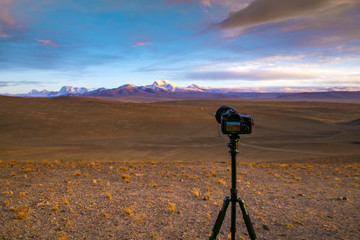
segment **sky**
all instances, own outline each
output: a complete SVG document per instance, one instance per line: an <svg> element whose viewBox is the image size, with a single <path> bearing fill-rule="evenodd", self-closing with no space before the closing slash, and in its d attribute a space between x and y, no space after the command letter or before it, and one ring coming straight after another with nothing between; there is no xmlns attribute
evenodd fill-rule
<svg viewBox="0 0 360 240"><path fill-rule="evenodd" d="M166 79L181 87L196 84L203 87L232 88L261 92L282 91L286 92L307 91L360 90L360 0L139 0L0 0L0 94L26 93L33 89L58 91L62 86L84 87L89 89L106 88L115 88L125 84L132 84L140 86L152 84L156 80Z"/></svg>

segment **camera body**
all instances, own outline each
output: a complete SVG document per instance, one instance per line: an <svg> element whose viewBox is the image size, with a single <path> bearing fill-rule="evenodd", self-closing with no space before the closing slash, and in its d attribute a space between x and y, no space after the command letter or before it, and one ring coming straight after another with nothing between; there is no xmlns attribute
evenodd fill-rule
<svg viewBox="0 0 360 240"><path fill-rule="evenodd" d="M251 134L254 123L252 118L248 115L243 114L239 114L235 109L229 106L224 105L220 107L217 111L215 115L216 120L221 124L221 129L223 134Z"/></svg>

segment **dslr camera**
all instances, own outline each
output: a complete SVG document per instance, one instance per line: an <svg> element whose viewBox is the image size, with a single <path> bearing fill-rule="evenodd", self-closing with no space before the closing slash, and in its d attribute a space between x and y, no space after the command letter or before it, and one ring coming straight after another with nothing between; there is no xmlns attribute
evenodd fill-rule
<svg viewBox="0 0 360 240"><path fill-rule="evenodd" d="M240 114L233 108L231 106L223 105L216 112L215 117L217 121L217 122L221 124L221 129L223 134L250 134L252 133L252 129L254 125L253 119L248 115L242 114Z"/></svg>

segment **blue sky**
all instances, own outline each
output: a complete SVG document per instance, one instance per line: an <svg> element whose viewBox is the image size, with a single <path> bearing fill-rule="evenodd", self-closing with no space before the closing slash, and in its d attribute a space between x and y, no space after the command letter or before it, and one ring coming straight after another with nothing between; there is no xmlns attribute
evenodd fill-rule
<svg viewBox="0 0 360 240"><path fill-rule="evenodd" d="M101 87L114 88L129 83L137 85L148 85L156 80L165 79L184 87L194 83L204 87L240 88L246 91L271 91L360 90L360 1L354 0L150 0L0 0L0 93L26 93L33 89L59 90L64 85L93 89Z"/></svg>

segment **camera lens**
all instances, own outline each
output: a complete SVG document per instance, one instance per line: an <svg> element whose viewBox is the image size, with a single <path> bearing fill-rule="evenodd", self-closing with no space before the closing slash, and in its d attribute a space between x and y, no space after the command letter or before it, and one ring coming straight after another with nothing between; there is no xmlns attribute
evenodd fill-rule
<svg viewBox="0 0 360 240"><path fill-rule="evenodd" d="M215 115L215 117L218 123L221 123L221 119L222 115L228 111L228 110L232 110L236 112L237 111L233 108L229 106L225 105L224 105L220 107L219 108L216 112Z"/></svg>

